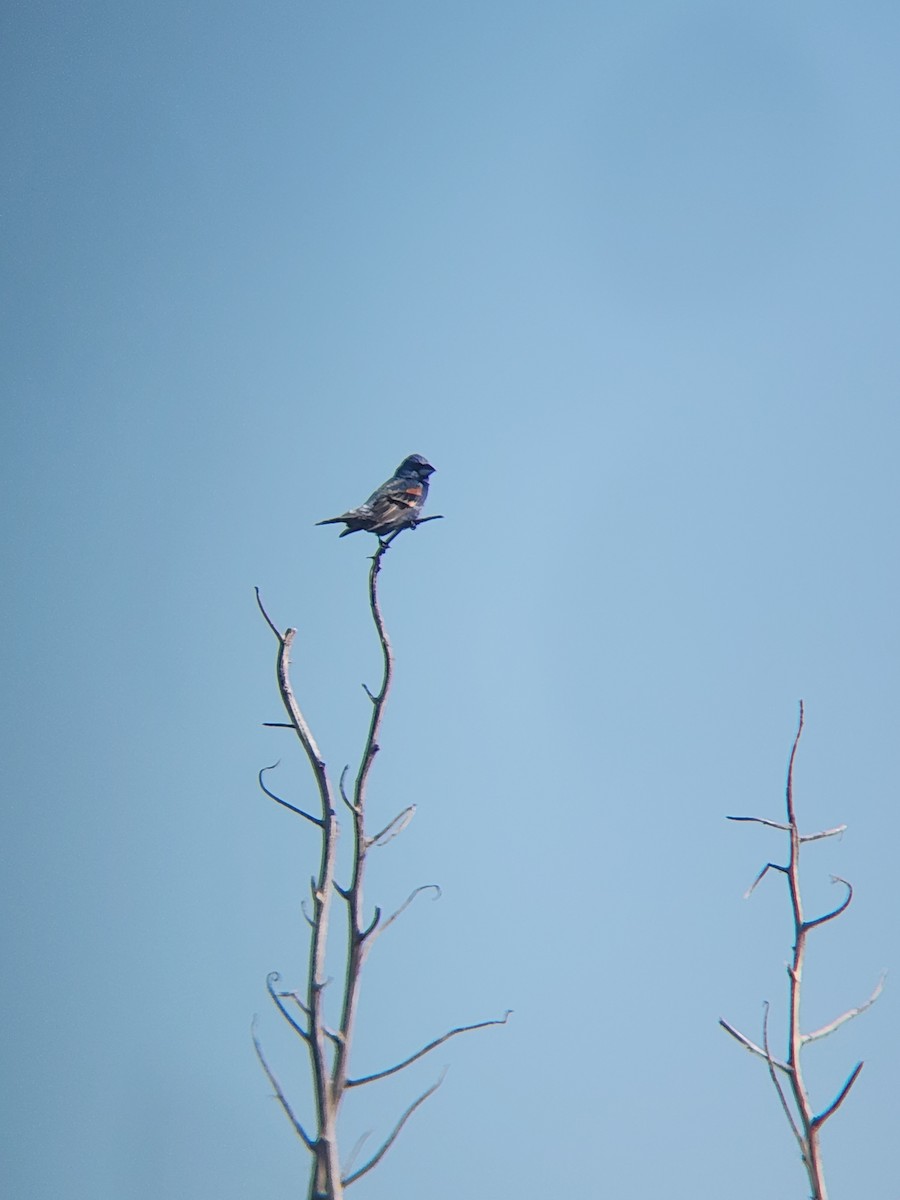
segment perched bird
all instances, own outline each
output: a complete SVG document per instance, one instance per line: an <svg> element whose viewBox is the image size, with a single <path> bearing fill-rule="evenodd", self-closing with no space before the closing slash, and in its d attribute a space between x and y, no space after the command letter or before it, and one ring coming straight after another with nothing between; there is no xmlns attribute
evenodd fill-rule
<svg viewBox="0 0 900 1200"><path fill-rule="evenodd" d="M416 524L428 493L429 477L435 470L422 455L414 454L404 459L393 477L378 487L363 504L339 516L321 521L316 524L346 523L347 528L341 532L341 537L357 531L367 531L382 537Z"/></svg>

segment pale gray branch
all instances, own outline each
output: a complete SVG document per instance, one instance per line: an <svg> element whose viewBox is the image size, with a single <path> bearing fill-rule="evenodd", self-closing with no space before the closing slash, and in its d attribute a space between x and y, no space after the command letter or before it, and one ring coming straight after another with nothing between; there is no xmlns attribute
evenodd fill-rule
<svg viewBox="0 0 900 1200"><path fill-rule="evenodd" d="M380 847L385 845L401 833L409 824L416 812L416 804L409 806L396 816L377 834L366 840L367 847L376 846Z"/></svg>
<svg viewBox="0 0 900 1200"><path fill-rule="evenodd" d="M826 838L843 834L847 828L846 823L833 828L811 834L802 835L798 838L801 843L806 843Z"/></svg>
<svg viewBox="0 0 900 1200"><path fill-rule="evenodd" d="M886 977L883 973L869 998L862 1004L845 1012L831 1022L820 1028L807 1034L801 1035L800 1042L805 1044L826 1036L838 1029L846 1022L863 1013L874 1004L882 993Z"/></svg>

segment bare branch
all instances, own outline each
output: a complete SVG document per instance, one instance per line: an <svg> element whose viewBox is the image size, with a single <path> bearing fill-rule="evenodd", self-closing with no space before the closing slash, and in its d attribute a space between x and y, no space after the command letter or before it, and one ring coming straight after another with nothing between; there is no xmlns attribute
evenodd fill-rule
<svg viewBox="0 0 900 1200"><path fill-rule="evenodd" d="M826 1036L835 1031L848 1021L863 1013L874 1004L882 993L886 977L883 973L869 998L862 1004L845 1012L831 1022L817 1030L801 1036L801 1043L805 1044Z"/></svg>
<svg viewBox="0 0 900 1200"><path fill-rule="evenodd" d="M263 722L263 727L276 728L293 729L293 724L286 722Z"/></svg>
<svg viewBox="0 0 900 1200"><path fill-rule="evenodd" d="M436 894L434 898L435 901L440 899L442 895L441 888L437 885L422 885L413 890L404 902L381 926L378 932L380 937L410 905L419 894L428 890L434 890Z"/></svg>
<svg viewBox="0 0 900 1200"><path fill-rule="evenodd" d="M308 1019L310 1015L310 1009L301 999L296 991L276 993L280 999L291 999L304 1014ZM328 1027L323 1023L321 1027L323 1034L336 1044L340 1044L341 1039L338 1033Z"/></svg>
<svg viewBox="0 0 900 1200"><path fill-rule="evenodd" d="M765 1050L759 1046L723 1019L719 1018L719 1025L750 1052L757 1055L786 1073L790 1074L790 1069L786 1063L772 1058L766 1054Z"/></svg>
<svg viewBox="0 0 900 1200"><path fill-rule="evenodd" d="M373 934L377 927L381 918L382 912L381 908L376 905L372 919L367 927L359 933L359 938L360 942L364 942Z"/></svg>
<svg viewBox="0 0 900 1200"><path fill-rule="evenodd" d="M443 514L435 514L427 517L423 517L411 522L409 525L395 531L385 538L379 536L379 549L374 557L380 557L390 546L393 541L403 532L405 528L415 529L420 525L439 519L445 519Z"/></svg>
<svg viewBox="0 0 900 1200"><path fill-rule="evenodd" d="M792 829L796 829L797 824L794 811L793 798L793 773L795 760L804 724L804 702L800 699L798 726L789 759L786 788L786 807L788 823Z"/></svg>
<svg viewBox="0 0 900 1200"><path fill-rule="evenodd" d="M371 1135L371 1131L367 1131L360 1135L351 1152L346 1165L346 1170L348 1173L359 1154L364 1144Z"/></svg>
<svg viewBox="0 0 900 1200"><path fill-rule="evenodd" d="M345 1085L349 1088L360 1086L385 1078L400 1071L457 1035L494 1025L502 1025L507 1023L512 1010L507 1010L503 1018L489 1020L453 1029L428 1044L404 1060L387 1069L356 1079L348 1079Z"/></svg>
<svg viewBox="0 0 900 1200"><path fill-rule="evenodd" d="M263 1052L256 1030L256 1018L254 1018L252 1029L252 1036L256 1053L261 1065L275 1092L276 1097L294 1129L309 1151L314 1151L314 1143L305 1130L295 1115L277 1079L268 1064Z"/></svg>
<svg viewBox="0 0 900 1200"><path fill-rule="evenodd" d="M785 832L789 832L790 826L767 819L750 816L739 816L727 815L725 819L736 822L751 822L758 823L767 827L774 828Z"/></svg>
<svg viewBox="0 0 900 1200"><path fill-rule="evenodd" d="M775 870L787 874L789 869L781 865L770 862L764 866L748 889L744 893L743 898L748 899L769 870Z"/></svg>
<svg viewBox="0 0 900 1200"><path fill-rule="evenodd" d="M282 978L278 972L270 972L266 980L267 989L272 1000L284 1018L294 1031L306 1042L310 1042L310 1033L301 1026L287 1010L282 1001L284 994L292 997L293 993L277 993L274 989L274 984Z"/></svg>
<svg viewBox="0 0 900 1200"><path fill-rule="evenodd" d="M377 834L367 839L367 847L377 846L381 847L389 843L395 837L402 833L411 821L417 811L416 805L412 804L406 807L402 812L398 814Z"/></svg>
<svg viewBox="0 0 900 1200"><path fill-rule="evenodd" d="M320 819L305 811L289 803L266 787L263 781L263 776L265 772L275 769L279 765L280 759L275 764L261 769L258 774L258 780L261 790L270 798L280 805L305 818L312 823L321 828L322 822Z"/></svg>
<svg viewBox="0 0 900 1200"><path fill-rule="evenodd" d="M266 622L277 639L279 643L283 643L284 637L272 621L267 612L262 601L259 586L254 588L258 607Z"/></svg>
<svg viewBox="0 0 900 1200"><path fill-rule="evenodd" d="M354 811L353 805L346 792L346 778L349 771L349 764L345 764L340 776L339 785L339 793L343 802L350 812Z"/></svg>
<svg viewBox="0 0 900 1200"><path fill-rule="evenodd" d="M824 915L813 920L804 922L803 929L807 931L815 927L823 924L835 918L847 909L853 897L853 889L851 884L843 878L836 876L831 877L833 883L842 883L847 888L848 893L844 900L835 909Z"/></svg>
<svg viewBox="0 0 900 1200"><path fill-rule="evenodd" d="M767 1000L764 1004L763 1037L764 1056L768 1066L770 1077L779 1097L783 1110L801 1150L801 1154L806 1161L806 1142L797 1125L788 1103L775 1069L776 1063L771 1055L768 1040L768 1028L769 1004ZM788 1075L794 1075L793 1071L788 1067Z"/></svg>
<svg viewBox="0 0 900 1200"><path fill-rule="evenodd" d="M826 838L843 834L847 828L847 824L843 824L836 827L811 834L804 835L800 835L799 840L802 844Z"/></svg>
<svg viewBox="0 0 900 1200"><path fill-rule="evenodd" d="M865 1064L861 1061L856 1066L832 1104L812 1121L812 1128L817 1131L841 1105L861 1072Z"/></svg>
<svg viewBox="0 0 900 1200"><path fill-rule="evenodd" d="M360 1169L343 1179L344 1186L348 1186L356 1181L379 1163L396 1139L406 1122L416 1109L428 1099L441 1085L446 1074L446 1069L437 1081L411 1104L403 1114L388 1138L373 1157Z"/></svg>

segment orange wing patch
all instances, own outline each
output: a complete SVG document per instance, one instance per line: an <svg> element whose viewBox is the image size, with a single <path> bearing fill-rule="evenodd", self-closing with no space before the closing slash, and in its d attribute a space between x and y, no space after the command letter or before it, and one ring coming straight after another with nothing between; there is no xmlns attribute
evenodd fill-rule
<svg viewBox="0 0 900 1200"><path fill-rule="evenodd" d="M407 507L414 507L418 499L422 494L422 489L421 485L408 487L401 493L392 493L389 499L398 504Z"/></svg>

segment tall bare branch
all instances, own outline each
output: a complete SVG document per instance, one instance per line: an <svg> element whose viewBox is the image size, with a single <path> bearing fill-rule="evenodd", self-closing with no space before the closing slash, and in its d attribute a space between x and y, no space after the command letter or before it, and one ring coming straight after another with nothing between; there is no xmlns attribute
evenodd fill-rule
<svg viewBox="0 0 900 1200"><path fill-rule="evenodd" d="M308 1132L299 1121L265 1058L254 1029L254 1044L261 1064L288 1119L313 1156L307 1200L343 1200L344 1187L373 1169L392 1145L410 1116L439 1086L440 1080L409 1105L382 1146L362 1167L342 1177L338 1144L338 1119L347 1089L394 1074L457 1034L507 1021L486 1021L452 1030L400 1063L374 1075L351 1081L347 1078L364 962L379 933L390 926L420 893L436 885L417 888L385 922L377 905L370 921L365 921L363 887L368 851L398 837L414 815L416 805L410 805L373 836L366 832L367 787L376 755L384 713L393 677L394 657L379 603L378 580L385 553L397 534L379 540L368 575L369 605L383 660L379 690L365 689L372 703L369 721L352 789L348 787L349 767L343 768L335 791L325 762L291 684L291 650L297 632L291 628L282 633L266 611L257 588L257 604L278 645L276 670L279 692L288 721L267 723L273 728L293 730L310 766L318 796L318 812L309 812L271 791L263 780L268 767L259 772L259 787L282 807L304 818L319 829L319 866L311 882L311 909L302 907L310 932L305 992L275 990L280 977L274 971L267 979L267 991L284 1020L307 1048L315 1110L315 1133ZM346 916L344 955L334 981L325 974L332 903L338 897ZM342 887L335 878L339 827L335 807L339 796L352 828L349 881ZM333 991L340 1016L335 1026L326 1023L325 1000ZM302 1021L288 1009L288 1000L302 1013Z"/></svg>
<svg viewBox="0 0 900 1200"><path fill-rule="evenodd" d="M827 1200L826 1188L819 1136L822 1125L842 1104L859 1075L863 1064L858 1064L834 1099L819 1115L815 1115L802 1067L801 1054L804 1045L826 1035L870 1006L880 994L882 983L878 985L866 1003L845 1013L820 1029L808 1034L801 1033L800 1016L802 983L809 933L842 915L852 901L853 889L847 881L835 876L832 880L846 886L847 894L837 907L814 919L805 919L799 879L800 850L802 845L843 833L844 825L810 834L801 834L797 822L794 798L794 767L804 723L804 707L801 700L798 725L789 757L785 796L786 824L756 817L728 817L729 820L755 822L787 833L790 839L787 864L766 863L744 896L749 896L770 870L786 877L793 920L794 943L792 957L787 969L789 984L787 1054L784 1062L774 1059L770 1053L768 1039L768 1001L765 1006L762 1049L726 1021L720 1020L722 1027L749 1051L765 1059L771 1080L791 1129L798 1143L811 1190L812 1200ZM787 1086L783 1085L781 1076L786 1076Z"/></svg>

